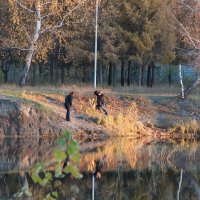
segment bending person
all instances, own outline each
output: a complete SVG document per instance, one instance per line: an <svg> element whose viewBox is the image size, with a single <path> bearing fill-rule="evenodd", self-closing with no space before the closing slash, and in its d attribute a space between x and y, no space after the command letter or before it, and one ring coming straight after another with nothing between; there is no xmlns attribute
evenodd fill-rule
<svg viewBox="0 0 200 200"><path fill-rule="evenodd" d="M103 95L102 91L95 91L94 94L95 94L97 98L97 102L96 109L102 109L104 111L105 115L108 115L108 113L105 106L105 102L104 93Z"/></svg>

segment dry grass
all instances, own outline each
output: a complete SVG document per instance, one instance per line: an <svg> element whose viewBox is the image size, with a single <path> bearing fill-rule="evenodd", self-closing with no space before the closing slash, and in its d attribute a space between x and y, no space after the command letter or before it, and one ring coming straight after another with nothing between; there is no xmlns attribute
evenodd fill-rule
<svg viewBox="0 0 200 200"><path fill-rule="evenodd" d="M75 108L78 112L83 114L94 121L97 125L100 125L106 128L110 134L120 135L121 136L126 135L130 135L134 136L138 134L143 128L143 124L139 122L138 117L138 111L136 103L132 100L133 101L127 100L121 100L117 98L113 95L106 96L107 108L109 115L106 116L101 110L96 110L95 105L96 107L96 99L94 95L90 94L91 95L85 94L80 94L80 92L75 100L74 99L75 105L74 103Z"/></svg>
<svg viewBox="0 0 200 200"><path fill-rule="evenodd" d="M167 85L163 85L159 86L156 86L152 88L134 86L128 87L119 87L121 86L113 87L98 87L98 89L102 89L103 90L105 94L124 95L133 95L131 94L142 96L176 96L181 92L180 87L170 87ZM0 93L11 93L15 94L20 92L21 93L25 91L29 92L48 93L66 94L72 90L78 93L93 93L94 89L91 85L78 85L72 84L74 85L63 85L59 87L47 86L41 86L29 87L27 86L22 88L18 86L14 85L2 85L0 88ZM195 99L196 98L200 99L200 88L197 88L192 95Z"/></svg>
<svg viewBox="0 0 200 200"><path fill-rule="evenodd" d="M107 108L110 115L105 116L103 112L95 109L96 98L93 94L94 90L91 86L78 87L74 85L58 87L25 87L21 88L16 86L9 85L5 85L0 88L0 94L5 94L9 96L13 96L24 99L30 100L42 105L48 105L48 101L54 101L55 103L60 105L60 109L62 108L64 100L66 94L73 90L75 93L74 104L73 106L77 113L85 115L89 120L93 121L98 125L105 127L109 133L120 136L129 135L135 136L146 131L144 125L138 117L144 116L147 121L153 117L157 112L168 113L174 113L174 110L177 109L176 98L174 98L179 92L180 88L171 88L168 86L157 87L153 88L139 87L135 87L101 88L107 98ZM169 131L173 133L178 132L182 134L189 133L199 133L199 122L192 120L188 122L184 122ZM198 90L191 96L196 102L200 104L200 94ZM158 104L152 106L147 98L149 98ZM150 120L147 126L151 129L155 128Z"/></svg>

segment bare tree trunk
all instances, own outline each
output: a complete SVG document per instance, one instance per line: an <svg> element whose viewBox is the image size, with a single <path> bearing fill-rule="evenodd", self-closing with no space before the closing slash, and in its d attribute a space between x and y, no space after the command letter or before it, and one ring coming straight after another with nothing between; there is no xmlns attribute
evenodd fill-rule
<svg viewBox="0 0 200 200"><path fill-rule="evenodd" d="M32 85L34 88L36 81L36 65L32 65L33 69L32 80Z"/></svg>
<svg viewBox="0 0 200 200"><path fill-rule="evenodd" d="M60 73L61 79L61 84L64 84L65 82L65 66L63 62L61 62L61 75Z"/></svg>
<svg viewBox="0 0 200 200"><path fill-rule="evenodd" d="M42 79L42 63L39 62L38 64L39 68L39 78L41 82Z"/></svg>
<svg viewBox="0 0 200 200"><path fill-rule="evenodd" d="M100 60L99 65L99 83L101 87L103 84L103 64Z"/></svg>
<svg viewBox="0 0 200 200"><path fill-rule="evenodd" d="M145 65L143 64L141 68L141 86L144 86L144 75L145 69Z"/></svg>
<svg viewBox="0 0 200 200"><path fill-rule="evenodd" d="M172 75L171 66L169 65L168 79L169 86L171 87L172 83Z"/></svg>
<svg viewBox="0 0 200 200"><path fill-rule="evenodd" d="M50 67L50 83L53 84L54 82L54 62L55 61L51 60Z"/></svg>
<svg viewBox="0 0 200 200"><path fill-rule="evenodd" d="M4 74L4 82L7 83L8 81L8 72L7 70Z"/></svg>
<svg viewBox="0 0 200 200"><path fill-rule="evenodd" d="M151 72L152 72L151 68L151 64L148 65L147 78L147 87L151 87Z"/></svg>
<svg viewBox="0 0 200 200"><path fill-rule="evenodd" d="M8 81L8 73L10 69L10 56L6 57L6 58L2 60L2 63L1 68L4 75L4 83L7 83Z"/></svg>
<svg viewBox="0 0 200 200"><path fill-rule="evenodd" d="M155 66L153 62L152 61L151 68L151 87L153 87L155 83Z"/></svg>
<svg viewBox="0 0 200 200"><path fill-rule="evenodd" d="M54 70L55 68L54 73L54 84L58 84L59 82L59 76L60 78L59 73L59 68L58 61L55 61L54 64Z"/></svg>
<svg viewBox="0 0 200 200"><path fill-rule="evenodd" d="M139 88L141 85L142 73L142 69L141 65L138 64L138 84Z"/></svg>
<svg viewBox="0 0 200 200"><path fill-rule="evenodd" d="M69 63L66 63L66 82L65 80L66 84L70 79L70 73L71 65L73 64ZM86 70L85 67L84 70ZM86 72L83 73L86 74Z"/></svg>
<svg viewBox="0 0 200 200"><path fill-rule="evenodd" d="M33 41L32 39L30 46L29 44L29 49L25 59L25 66L22 72L19 83L20 86L24 86L26 82L27 77L30 67L33 55L34 55L35 48L37 44L37 40L38 40L41 28L41 12L40 3L39 0L35 8L35 12L37 19L35 31L33 38Z"/></svg>
<svg viewBox="0 0 200 200"><path fill-rule="evenodd" d="M128 74L127 81L127 85L130 86L131 82L131 61L129 59L128 64Z"/></svg>
<svg viewBox="0 0 200 200"><path fill-rule="evenodd" d="M16 79L16 65L14 63L13 76L13 83L15 83Z"/></svg>
<svg viewBox="0 0 200 200"><path fill-rule="evenodd" d="M117 78L117 69L116 62L113 66L113 86L116 86Z"/></svg>
<svg viewBox="0 0 200 200"><path fill-rule="evenodd" d="M111 86L112 84L112 76L113 68L112 70L113 67L111 62L110 61L109 68L108 81L108 85Z"/></svg>
<svg viewBox="0 0 200 200"><path fill-rule="evenodd" d="M122 57L121 70L121 86L124 86L125 79L124 75L125 77L125 71L124 60Z"/></svg>

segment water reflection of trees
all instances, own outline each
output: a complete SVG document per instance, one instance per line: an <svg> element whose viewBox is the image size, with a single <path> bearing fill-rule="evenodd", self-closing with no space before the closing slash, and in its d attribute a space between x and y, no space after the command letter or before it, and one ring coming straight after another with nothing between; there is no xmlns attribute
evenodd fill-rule
<svg viewBox="0 0 200 200"><path fill-rule="evenodd" d="M200 146L198 142L181 140L182 141L164 140L154 141L149 139L137 140L125 140L121 139L118 141L111 141L97 145L97 147L85 149L80 164L81 169L86 171L91 162L98 158L102 158L103 154L107 156L103 175L101 179L96 180L95 191L95 200L161 200L171 200L176 199L181 173L181 169L183 169L183 177L180 192L180 200L193 200L200 199L200 178L199 174L200 166ZM28 156L29 163L33 162L45 159L54 144L54 141L32 141L26 142L16 140L15 142L11 141L0 143L2 149L1 158L5 152L4 160L9 157L13 164L18 158L21 163L27 163L23 161ZM85 172L83 180L71 180L69 177L62 180L62 184L59 189L61 195L61 199L70 199L73 197L78 200L91 199L92 183L91 173ZM1 175L0 193L9 196L9 195L20 190L19 181L19 175ZM29 188L33 194L34 198L40 200L45 192L41 188L34 185L28 176ZM12 150L16 154L12 156ZM18 167L23 165L19 163Z"/></svg>
<svg viewBox="0 0 200 200"><path fill-rule="evenodd" d="M157 168L162 169L163 173L169 168L179 172L181 168L187 171L196 172L200 169L200 143L193 141L182 141L164 140L156 141L145 139L147 140L137 140L129 139L131 140L119 139L121 140L109 141L108 143L100 145L92 151L90 150L89 152L85 151L82 156L80 165L81 169L85 170L90 164L93 160L102 158L103 155L106 155L106 164L104 168L105 171L115 170L120 161L125 169L133 169L141 171L148 169L148 170L157 169Z"/></svg>
<svg viewBox="0 0 200 200"><path fill-rule="evenodd" d="M5 138L0 140L0 169L1 173L6 173L14 171L18 171L22 170L29 169L32 167L35 162L43 162L44 160L48 160L50 159L49 154L52 150L52 149L55 144L55 139L30 138Z"/></svg>
<svg viewBox="0 0 200 200"><path fill-rule="evenodd" d="M109 199L156 199L176 199L180 176L181 169L183 169L183 180L180 193L180 199L200 199L200 190L199 183L200 179L199 174L200 167L199 163L200 143L196 141L189 141L185 140L177 141L163 140L155 141L146 139L144 140L124 140L120 139L119 141L111 141L105 145L101 146L93 152L87 153L82 157L81 163L81 167L85 168L91 161L101 157L104 153L107 157L107 162L105 168L106 176L109 176L110 171L115 170L115 175L111 177L113 184L110 183L110 188L106 183L100 193L105 193L105 197L109 197ZM132 179L126 178L127 171L133 171ZM108 180L104 181L108 183Z"/></svg>
<svg viewBox="0 0 200 200"><path fill-rule="evenodd" d="M127 171L121 170L113 172L106 172L102 178L96 181L95 190L95 200L158 200L162 199L165 200L171 200L176 199L176 195L178 183L179 174L172 171L164 174L162 173L156 173L156 181L153 185L152 180L152 176L154 176L151 171L145 171L141 172L133 171ZM75 180L71 180L69 177L62 181L63 184L59 187L60 200L69 199L76 197L75 199L80 200L91 199L91 191L92 187L90 174L85 174L83 179L80 181ZM1 197L11 198L13 194L20 190L19 180L19 175L9 175L4 177L4 181L0 186ZM191 186L191 183L187 175L183 180L182 188L180 194L180 200L186 200L199 199L198 195ZM46 191L40 187L34 185L29 178L29 188L33 195L33 199L42 200L44 195Z"/></svg>

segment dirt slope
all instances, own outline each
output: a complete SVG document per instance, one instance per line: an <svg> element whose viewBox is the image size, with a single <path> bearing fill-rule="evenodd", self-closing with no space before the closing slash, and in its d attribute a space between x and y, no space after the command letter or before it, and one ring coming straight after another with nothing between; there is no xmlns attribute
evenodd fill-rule
<svg viewBox="0 0 200 200"><path fill-rule="evenodd" d="M133 95L122 95L117 97L114 95L108 95L106 100L109 113L107 117L102 113L96 110L95 109L95 100L93 95L89 94L83 94L79 93L74 97L71 122L67 122L65 119L66 111L63 104L64 100L64 96L59 94L51 94L27 93L19 98L2 95L0 95L0 136L24 136L28 135L33 136L48 136L53 137L62 134L63 130L65 129L73 131L76 138L80 141L102 140L110 136L131 136L138 137L142 135L150 135L155 136L168 135L167 130L172 127L186 120L191 119L200 120L200 106L199 102L193 99L188 99L184 101L178 99L174 97L161 97L157 96L148 98L140 97L136 97Z"/></svg>
<svg viewBox="0 0 200 200"><path fill-rule="evenodd" d="M26 100L24 101L20 99L3 95L0 95L0 137L7 136L17 137L30 136L38 136L42 137L47 136L53 137L62 134L64 129L70 130L76 133L76 137L85 140L90 140L90 138L96 139L94 138L102 139L106 137L106 129L94 123L93 119L91 119L85 115L76 113L73 109L72 112L72 119L70 123L65 120L66 111L64 107L63 108L63 103L58 100L51 98L38 95L37 96L31 95L26 95Z"/></svg>

